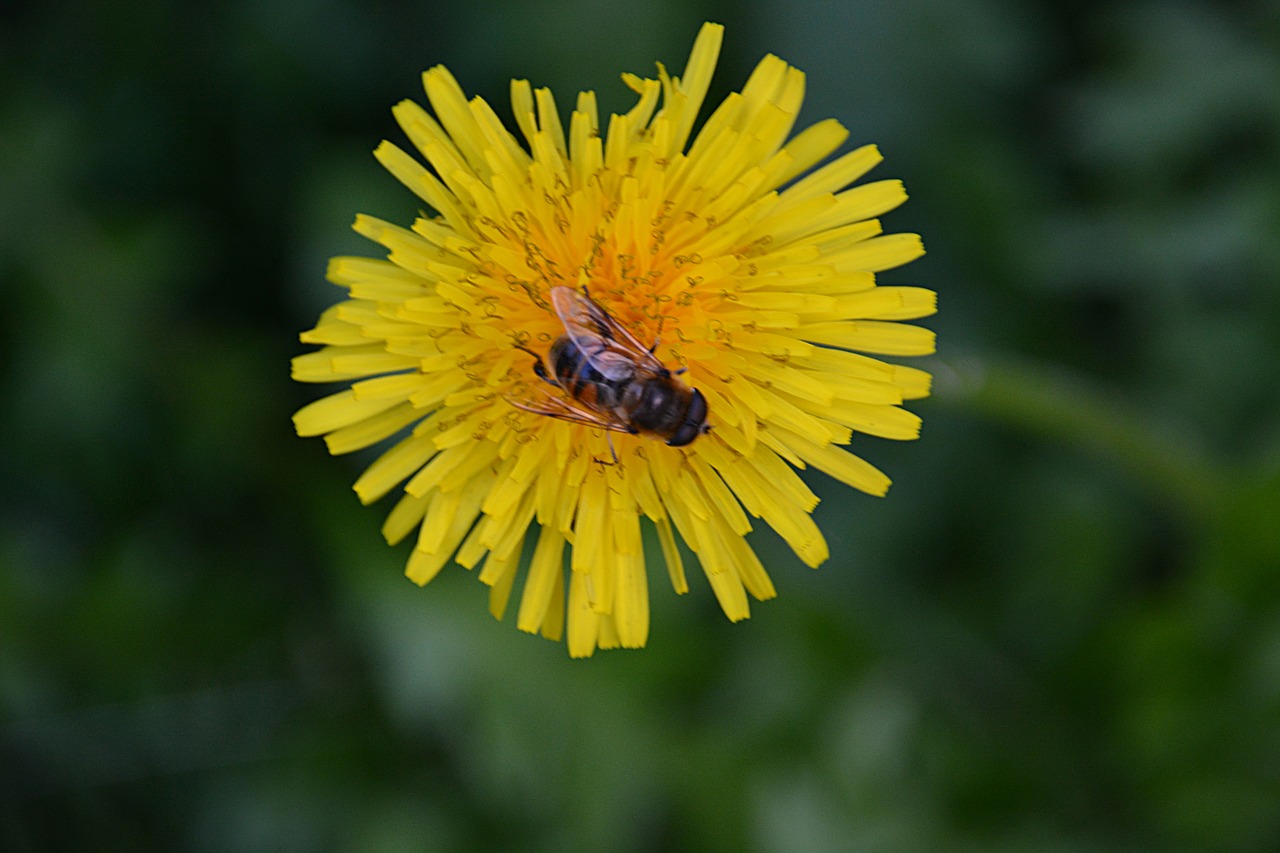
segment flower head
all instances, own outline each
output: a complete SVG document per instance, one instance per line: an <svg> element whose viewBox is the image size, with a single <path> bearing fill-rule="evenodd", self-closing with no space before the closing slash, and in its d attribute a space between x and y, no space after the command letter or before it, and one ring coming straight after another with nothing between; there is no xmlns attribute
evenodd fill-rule
<svg viewBox="0 0 1280 853"><path fill-rule="evenodd" d="M383 531L392 544L418 531L406 574L423 585L452 560L480 571L495 617L504 614L528 539L533 545L516 616L519 629L567 641L572 656L588 656L598 647L643 647L650 623L644 528L651 526L675 591L688 590L680 540L695 556L728 618L748 617L748 597L771 598L775 588L745 537L756 518L773 528L805 563L815 567L828 557L826 541L810 515L819 500L794 470L810 466L869 494L884 495L889 478L844 447L856 432L903 440L918 436L919 419L900 404L929 394L929 374L874 358L932 353L933 333L901 321L933 314L936 296L924 288L877 286L874 273L909 262L924 252L918 235L882 233L876 217L906 200L901 182L886 180L849 187L882 159L874 146L861 147L823 164L849 135L837 122L825 120L791 137L805 88L803 74L772 55L694 131L720 48L722 27L705 24L682 76L622 77L638 96L636 105L601 128L593 92L580 93L566 129L550 92L515 79L511 93L518 138L481 98L469 99L443 66L424 73L425 91L435 116L410 100L395 106L394 115L426 165L388 141L376 148L377 159L432 210L406 228L361 215L353 227L386 249L386 259L335 257L327 277L350 292L300 339L323 348L293 360L299 382L352 382L350 388L312 403L294 415L299 435L324 435L331 453L345 453L398 437L353 485L365 504L404 484ZM709 432L687 431L682 445L635 426L637 397L622 399L627 388L641 381L678 383L702 397ZM594 346L619 360L606 366Z"/></svg>

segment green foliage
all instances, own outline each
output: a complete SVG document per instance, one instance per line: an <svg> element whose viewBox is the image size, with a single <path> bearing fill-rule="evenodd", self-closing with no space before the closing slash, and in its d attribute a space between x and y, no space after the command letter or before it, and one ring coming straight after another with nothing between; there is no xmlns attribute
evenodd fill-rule
<svg viewBox="0 0 1280 853"><path fill-rule="evenodd" d="M830 850L1280 850L1280 280L1280 11L1274 3L917 1L903 3L417 4L405 0L227 3L199 12L156 0L125 3L13 3L0 14L0 426L8 498L0 524L0 849L821 851ZM654 578L652 646L571 663L562 647L491 622L482 585L455 566L421 591L401 577L404 555L379 538L383 507L361 508L346 487L367 459L329 460L320 442L293 438L288 415L316 392L287 381L297 335L337 293L321 281L327 256L371 250L346 229L356 211L407 220L416 206L367 154L394 127L388 110L437 62L502 111L509 76L526 76L561 95L595 87L606 110L628 105L617 72L679 65L703 18L729 25L713 99L741 83L757 58L774 51L810 74L804 123L834 115L888 156L876 177L903 176L914 199L886 225L923 233L930 255L885 279L939 290L937 395L912 407L926 420L919 443L862 440L858 449L897 481L883 502L813 479L834 559L812 573L766 532L754 540L781 594L730 626L694 572L684 600Z"/></svg>

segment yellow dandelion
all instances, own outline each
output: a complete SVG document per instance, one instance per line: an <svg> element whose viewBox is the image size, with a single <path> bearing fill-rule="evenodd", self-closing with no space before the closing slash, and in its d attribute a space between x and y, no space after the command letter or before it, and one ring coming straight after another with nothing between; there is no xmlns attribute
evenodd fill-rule
<svg viewBox="0 0 1280 853"><path fill-rule="evenodd" d="M847 188L882 160L874 145L855 149L809 172L843 145L848 131L830 119L790 136L803 97L804 75L773 55L762 59L740 93L733 93L693 132L720 50L723 27L705 24L681 78L658 66L657 80L623 75L638 103L601 129L593 92L580 93L566 129L550 92L515 79L510 88L518 139L484 100L467 96L443 66L423 74L431 112L408 100L393 108L397 121L427 166L389 141L375 149L377 159L432 210L406 229L362 214L353 228L386 249L386 259L333 258L327 277L350 293L300 339L322 347L293 361L297 381L351 383L349 388L306 406L293 418L300 436L323 435L332 454L346 453L397 438L353 485L363 503L404 487L382 530L392 545L418 531L406 574L424 585L451 560L480 573L493 615L502 619L518 575L524 575L517 616L519 629L566 642L575 658L609 647L645 646L650 622L645 532L650 526L676 592L688 591L680 540L692 552L729 620L748 617L748 600L774 597L774 585L745 538L757 518L774 529L806 564L816 567L829 556L826 541L810 515L819 500L794 470L812 467L871 495L885 495L890 479L846 448L855 432L896 439L916 438L921 421L900 404L929 394L930 375L873 357L926 355L935 349L931 331L901 322L934 313L935 293L918 287L877 286L874 273L907 263L924 252L917 234L883 234L877 217L906 200L901 181L884 180ZM533 553L520 572L527 541Z"/></svg>

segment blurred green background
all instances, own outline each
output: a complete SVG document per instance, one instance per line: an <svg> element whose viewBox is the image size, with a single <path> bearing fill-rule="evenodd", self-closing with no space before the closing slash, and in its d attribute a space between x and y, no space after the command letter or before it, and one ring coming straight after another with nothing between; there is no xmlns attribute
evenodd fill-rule
<svg viewBox="0 0 1280 853"><path fill-rule="evenodd" d="M0 850L403 851L1280 850L1280 5L1273 2L692 2L429 3L335 0L219 3L8 1L0 8L0 471ZM754 536L781 594L730 626L703 581L682 599L655 573L653 638L644 652L605 652L586 662L486 615L484 586L455 566L421 591L401 576L406 549L388 549L377 532L390 503L362 509L348 487L369 457L329 459L321 441L294 438L289 414L323 390L289 383L297 333L341 294L322 280L329 255L375 252L348 230L356 211L408 222L419 206L369 155L381 137L400 140L389 106L420 94L419 72L441 61L506 116L510 76L554 87L563 106L579 88L595 88L606 111L630 106L618 72L680 68L704 18L729 25L713 101L739 87L762 54L774 51L810 75L803 125L833 115L888 157L874 177L903 177L913 197L885 226L924 234L929 256L883 278L938 290L936 396L912 406L926 421L920 442L859 441L855 448L896 480L887 500L872 499L812 476L834 557L814 573L767 532Z"/></svg>

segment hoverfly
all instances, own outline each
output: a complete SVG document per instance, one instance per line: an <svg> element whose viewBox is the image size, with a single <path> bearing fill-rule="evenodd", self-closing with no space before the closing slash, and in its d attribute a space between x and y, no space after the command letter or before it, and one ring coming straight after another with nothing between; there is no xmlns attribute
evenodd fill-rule
<svg viewBox="0 0 1280 853"><path fill-rule="evenodd" d="M647 348L586 293L567 286L551 287L550 300L565 332L553 342L546 357L520 346L536 358L533 368L538 377L563 392L565 396L547 396L537 404L511 400L512 405L523 410L608 430L664 438L669 446L684 446L709 430L707 401L700 391L685 384L652 353L655 346Z"/></svg>

